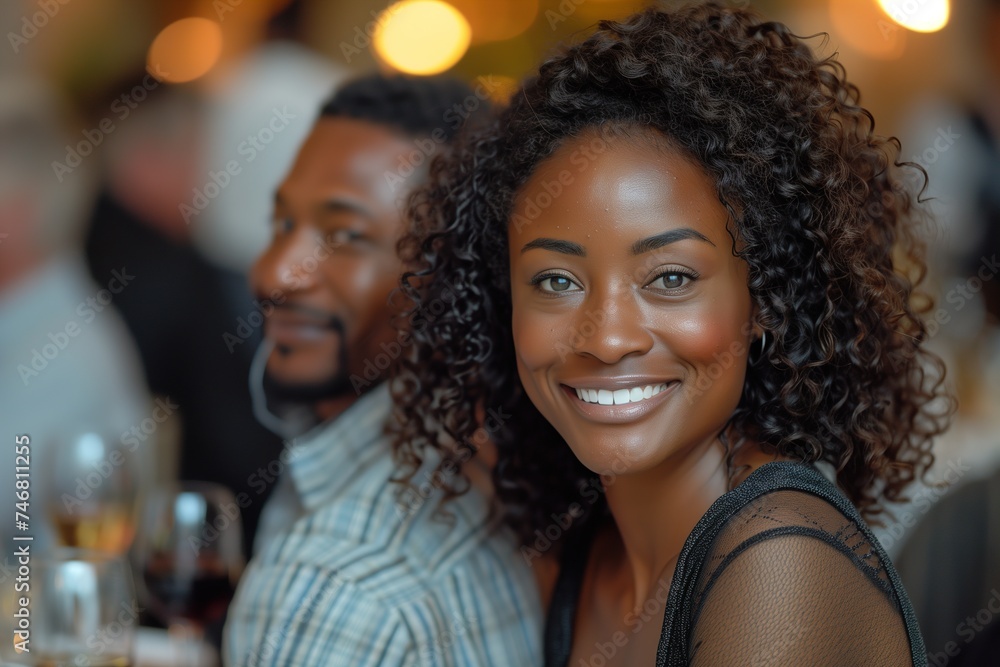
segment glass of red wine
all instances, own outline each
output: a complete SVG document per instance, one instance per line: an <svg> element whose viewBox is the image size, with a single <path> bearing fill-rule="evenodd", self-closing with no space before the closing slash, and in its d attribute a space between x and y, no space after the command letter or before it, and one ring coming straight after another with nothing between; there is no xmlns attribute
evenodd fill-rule
<svg viewBox="0 0 1000 667"><path fill-rule="evenodd" d="M174 485L154 488L146 497L136 540L136 556L142 576L141 581L150 610L167 624L170 634L184 642L186 652L200 651L206 626L220 620L228 607L245 564L242 548L242 528L239 508L231 492L222 486L201 482L181 482Z"/></svg>

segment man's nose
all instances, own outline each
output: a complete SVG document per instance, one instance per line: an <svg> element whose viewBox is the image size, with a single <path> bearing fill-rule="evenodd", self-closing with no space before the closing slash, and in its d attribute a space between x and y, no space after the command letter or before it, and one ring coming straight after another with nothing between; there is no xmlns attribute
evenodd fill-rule
<svg viewBox="0 0 1000 667"><path fill-rule="evenodd" d="M276 291L284 293L311 289L316 283L316 250L318 246L318 237L311 229L304 225L295 225L293 229L283 236L275 238L255 262L251 272L251 282L256 292L270 296Z"/></svg>

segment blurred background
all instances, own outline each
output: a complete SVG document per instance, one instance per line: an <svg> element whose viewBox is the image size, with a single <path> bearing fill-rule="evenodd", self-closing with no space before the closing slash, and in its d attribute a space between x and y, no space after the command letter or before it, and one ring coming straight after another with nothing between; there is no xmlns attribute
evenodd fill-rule
<svg viewBox="0 0 1000 667"><path fill-rule="evenodd" d="M42 550L60 543L124 554L152 548L134 508L141 490L157 489L164 498L199 498L177 503L216 528L229 502L239 505L239 549L247 559L261 508L280 472L281 441L254 421L247 385L250 358L259 341L261 315L246 285L245 272L267 241L272 194L313 123L318 106L341 80L376 69L421 75L449 71L477 84L482 94L501 104L557 42L581 38L597 20L623 17L648 3L637 0L151 0L9 0L0 9L0 308L0 407L5 439L29 433L32 447L32 526ZM936 474L948 487L921 486L877 533L899 565L925 628L932 664L956 664L987 631L976 630L969 641L958 623L975 616L984 628L993 621L992 596L1000 585L1000 286L1000 1L984 0L736 0L812 39L817 53L838 55L882 132L902 139L902 158L922 165L931 177L926 194L937 223L923 230L931 251L927 288L939 302L931 317L930 344L945 360L960 406L953 429L938 444ZM8 558L0 573L5 619L11 602L10 527L6 518L0 528ZM179 607L168 613L143 612L141 623L166 626L178 621ZM150 665L164 649L147 635L139 652ZM221 618L200 618L196 622L212 641ZM14 480L5 472L0 497L14 504ZM226 577L238 578L239 563L226 545ZM217 484L210 489L169 486L180 479ZM153 553L137 567L162 562Z"/></svg>

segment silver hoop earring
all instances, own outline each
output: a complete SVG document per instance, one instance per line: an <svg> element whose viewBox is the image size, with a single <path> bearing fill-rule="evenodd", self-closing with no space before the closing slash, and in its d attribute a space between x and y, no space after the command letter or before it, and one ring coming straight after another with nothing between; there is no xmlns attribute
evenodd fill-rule
<svg viewBox="0 0 1000 667"><path fill-rule="evenodd" d="M766 345L766 330L763 330L760 339L759 351L755 357L752 353L748 356L750 364L755 364L763 358Z"/></svg>

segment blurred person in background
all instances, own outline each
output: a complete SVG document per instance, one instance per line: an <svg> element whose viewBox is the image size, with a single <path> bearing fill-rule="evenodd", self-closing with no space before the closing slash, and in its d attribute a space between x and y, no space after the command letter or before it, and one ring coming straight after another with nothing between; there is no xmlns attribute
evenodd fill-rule
<svg viewBox="0 0 1000 667"><path fill-rule="evenodd" d="M384 369L409 352L406 330L394 330L389 300L402 271L395 245L404 227L402 207L409 192L424 179L430 159L442 151L462 124L453 108L487 107L484 94L449 78L389 78L373 75L345 84L325 106L275 197L271 244L254 266L251 279L259 300L266 304L265 339L255 360L251 386L260 418L291 440L279 486L266 507L252 560L231 607L225 633L224 658L229 665L397 665L410 664L539 665L541 609L533 578L510 533L487 521L490 504L479 486L450 504L447 520L436 512L441 488L428 479L425 497L400 498L388 429L392 407Z"/></svg>
<svg viewBox="0 0 1000 667"><path fill-rule="evenodd" d="M896 562L924 633L930 664L959 666L1000 665L1000 413L1000 248L1000 0L984 0L961 7L976 19L966 22L977 31L970 39L984 67L982 83L957 106L949 102L918 109L924 136L933 136L937 127L946 127L956 138L954 146L926 166L931 176L930 196L941 196L942 219L952 227L943 261L951 265L941 286L947 320L941 317L941 347L954 355L961 408L952 433L936 442L939 461L963 466L968 471L945 497L942 490L916 494L908 522L895 527L911 526L914 513L921 517L898 551Z"/></svg>
<svg viewBox="0 0 1000 667"><path fill-rule="evenodd" d="M247 381L252 353L260 339L259 329L246 323L252 299L243 276L208 261L192 244L192 226L199 223L184 206L195 207L197 194L213 181L205 173L206 103L196 88L160 84L145 71L124 84L114 86L105 103L96 105L93 126L110 117L116 125L102 148L105 161L104 185L91 218L86 247L91 273L97 279L113 268L127 265L136 278L115 302L137 343L149 388L175 405L180 433L179 478L216 482L253 501L241 503L247 549L251 545L261 508L274 485L258 483L259 471L274 461L280 450L280 439L253 419ZM210 205L198 214L202 219L213 214ZM123 103L120 95L132 96Z"/></svg>
<svg viewBox="0 0 1000 667"><path fill-rule="evenodd" d="M40 79L9 76L0 79L0 353L2 357L0 383L0 421L10 443L18 433L31 437L31 528L36 552L51 548L54 538L43 514L46 504L59 501L45 471L66 439L91 431L115 439L128 437L129 432L149 416L151 408L134 344L116 309L119 300L131 290L134 263L127 259L90 276L82 256L81 239L87 211L93 200L92 164L84 160L68 174L52 165L65 159L66 146L73 143L61 100ZM9 508L15 503L13 455L1 465L0 496ZM13 518L0 523L0 536L6 549L12 545Z"/></svg>
<svg viewBox="0 0 1000 667"><path fill-rule="evenodd" d="M1000 471L995 471L991 476L964 484L932 507L910 535L896 561L901 578L910 596L924 635L930 664L936 667L977 667L985 665L1000 665Z"/></svg>

